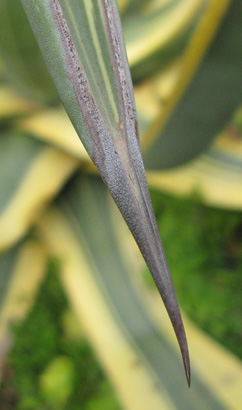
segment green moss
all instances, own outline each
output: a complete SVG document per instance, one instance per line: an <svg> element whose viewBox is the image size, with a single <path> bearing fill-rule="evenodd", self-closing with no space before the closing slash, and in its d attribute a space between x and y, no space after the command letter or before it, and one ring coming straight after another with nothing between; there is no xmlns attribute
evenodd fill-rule
<svg viewBox="0 0 242 410"><path fill-rule="evenodd" d="M100 409L107 410L115 410L118 408L114 406L115 401L115 397L114 393L110 391L109 385L107 381L102 381L99 385L97 392L95 394L87 404L85 410L96 410Z"/></svg>
<svg viewBox="0 0 242 410"><path fill-rule="evenodd" d="M35 305L24 322L14 329L15 335L15 344L9 355L9 363L13 373L12 382L17 398L17 405L14 410L41 410L45 408L49 410L85 409L91 399L99 395L101 387L104 382L111 401L111 408L115 410L119 409L119 405L110 385L106 379L92 351L83 336L78 340L75 334L74 338L66 335L67 330L63 328L63 317L67 310L68 304L58 279L58 265L52 260L48 267L48 275L40 290ZM65 391L59 386L65 383Z"/></svg>
<svg viewBox="0 0 242 410"><path fill-rule="evenodd" d="M49 405L51 409L56 410L63 407L68 401L71 395L73 390L74 380L74 368L73 361L69 357L62 355L54 358L41 375L39 379L39 384L42 395L44 399Z"/></svg>

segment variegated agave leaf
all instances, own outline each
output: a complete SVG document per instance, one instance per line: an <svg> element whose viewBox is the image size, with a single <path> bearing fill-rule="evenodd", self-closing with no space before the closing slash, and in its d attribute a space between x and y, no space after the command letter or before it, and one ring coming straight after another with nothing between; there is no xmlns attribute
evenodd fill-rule
<svg viewBox="0 0 242 410"><path fill-rule="evenodd" d="M0 0L0 55L3 65L3 77L24 95L35 102L42 103L48 102L55 103L58 99L58 95L47 69L42 62L42 57L28 21L27 22L26 16L21 3L19 0Z"/></svg>
<svg viewBox="0 0 242 410"><path fill-rule="evenodd" d="M170 1L158 0L146 0L142 6L142 0L138 0L135 5L132 1L126 17L124 16L122 21L123 31L127 46L128 57L133 80L139 81L156 72L159 67L165 67L173 60L182 54L194 29L202 14L207 4L207 0L174 0ZM133 16L129 14L133 12Z"/></svg>
<svg viewBox="0 0 242 410"><path fill-rule="evenodd" d="M148 128L142 141L143 147L147 150L144 154L144 161L147 169L159 170L177 166L192 159L202 152L206 151L216 135L221 132L230 120L234 112L241 102L242 92L241 72L242 68L241 48L242 40L242 32L240 28L242 16L241 0L213 0L208 2L203 15L191 39L190 44L186 52L180 76L165 104L161 106L155 120Z"/></svg>
<svg viewBox="0 0 242 410"><path fill-rule="evenodd" d="M116 1L106 0L95 1L88 0L72 1L62 0L21 0L24 6L52 76L68 113L90 156L93 160L136 240L151 272L168 311L180 345L188 381L190 384L190 373L187 343L179 308L152 207L140 150L135 106L132 86Z"/></svg>
<svg viewBox="0 0 242 410"><path fill-rule="evenodd" d="M0 239L0 252L5 250L21 238L38 217L41 211L60 189L64 183L77 168L80 164L76 159L63 153L63 152L31 138L26 134L15 131L5 131L0 134L0 230L1 234Z"/></svg>

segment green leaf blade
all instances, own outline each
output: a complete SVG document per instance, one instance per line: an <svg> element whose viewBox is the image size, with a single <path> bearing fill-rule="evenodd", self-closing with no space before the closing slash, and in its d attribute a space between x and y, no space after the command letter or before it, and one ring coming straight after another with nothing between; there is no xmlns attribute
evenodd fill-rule
<svg viewBox="0 0 242 410"><path fill-rule="evenodd" d="M134 81L139 81L157 71L157 68L164 66L182 53L199 18L205 5L206 1L202 0L195 0L192 2L185 0L176 0L165 2L163 0L146 2L142 11L141 1L139 0L138 3L140 10L135 12L133 16L129 14L123 21L123 27L127 48L132 77Z"/></svg>
<svg viewBox="0 0 242 410"><path fill-rule="evenodd" d="M16 0L9 1L5 0L1 0L0 5L0 24L1 28L0 35L0 55L3 66L3 78L5 78L30 99L42 103L46 102L51 103L55 103L58 99L57 93L48 71L44 63L37 43L34 37L30 26L20 1Z"/></svg>
<svg viewBox="0 0 242 410"><path fill-rule="evenodd" d="M184 69L175 91L167 103L164 111L159 113L145 136L146 140L151 142L144 155L144 159L146 167L153 170L167 169L184 163L194 158L199 154L206 151L213 140L229 121L233 113L240 103L242 94L241 77L242 64L241 51L242 37L240 26L242 15L241 2L237 0L215 0L209 3L199 24L187 52L187 56L184 62ZM196 62L191 70L193 63L192 61Z"/></svg>
<svg viewBox="0 0 242 410"><path fill-rule="evenodd" d="M51 147L44 143L34 139L24 133L10 131L0 134L0 188L1 195L0 206L0 252L11 246L22 237L39 216L40 212L57 193L65 182L76 169L80 163L77 160L65 154L61 151Z"/></svg>
<svg viewBox="0 0 242 410"><path fill-rule="evenodd" d="M114 81L112 61L109 48L108 42L106 38L103 3L87 0L82 0L78 2L69 2L65 0L60 0L60 5L68 27L70 31L70 35L75 45L78 58L82 65L84 72L88 74L87 78L92 93L103 117L111 132L117 132L116 128L119 120L119 108L117 92ZM79 28L80 24L82 28L80 33Z"/></svg>

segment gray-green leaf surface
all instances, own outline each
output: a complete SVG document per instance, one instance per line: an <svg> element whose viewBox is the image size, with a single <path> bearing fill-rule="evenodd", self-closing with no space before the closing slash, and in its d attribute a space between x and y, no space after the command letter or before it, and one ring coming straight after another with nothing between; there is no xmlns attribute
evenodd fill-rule
<svg viewBox="0 0 242 410"><path fill-rule="evenodd" d="M151 204L139 143L136 114L133 91L116 1L104 0L96 1L84 0L80 1L52 0L21 0L24 6L49 69L68 113L89 154L96 165L137 242L156 283L168 311L181 348L188 381L190 380L190 375L187 343L177 300Z"/></svg>

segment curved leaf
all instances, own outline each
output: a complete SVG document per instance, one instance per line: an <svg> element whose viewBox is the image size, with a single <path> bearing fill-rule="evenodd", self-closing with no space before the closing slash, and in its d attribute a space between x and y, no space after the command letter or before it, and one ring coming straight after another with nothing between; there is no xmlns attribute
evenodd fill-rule
<svg viewBox="0 0 242 410"><path fill-rule="evenodd" d="M9 132L0 135L0 228L1 235L0 240L0 249L1 251L11 245L21 237L36 219L44 207L56 194L67 179L78 166L78 161L55 149L51 148L40 142L30 138L25 135L18 133Z"/></svg>
<svg viewBox="0 0 242 410"><path fill-rule="evenodd" d="M185 47L206 3L204 0L173 0L168 2L160 1L157 5L157 1L155 10L151 9L129 16L123 20L123 26L124 34L127 46L127 52L133 80L136 81L141 79L146 75L150 75L160 67L165 65L183 52Z"/></svg>
<svg viewBox="0 0 242 410"><path fill-rule="evenodd" d="M166 105L166 109L162 111L162 115L157 117L145 136L147 144L153 141L147 148L144 158L147 168L154 169L162 169L177 165L189 160L201 152L206 150L211 141L224 127L231 117L235 109L241 101L242 91L241 78L242 62L240 50L242 42L242 34L240 28L242 16L241 0L212 0L200 23L189 48L184 62L183 73L173 94ZM199 67L197 68L225 12L225 17L211 45Z"/></svg>
<svg viewBox="0 0 242 410"><path fill-rule="evenodd" d="M116 2L108 0L95 1L85 0L80 1L52 0L22 1L35 34L69 116L90 156L93 160L136 240L150 270L168 311L180 345L189 384L190 376L189 360L186 338L174 289L154 215L150 198L140 150L132 85L121 30L121 26Z"/></svg>
<svg viewBox="0 0 242 410"><path fill-rule="evenodd" d="M134 87L134 92L137 109L138 119L141 137L141 150L145 149L145 145L146 141L144 137L146 132L157 117L157 115L161 115L166 108L166 104L173 92L181 73L183 64L183 57L181 56L170 63L163 68L159 70L156 74L141 82Z"/></svg>
<svg viewBox="0 0 242 410"><path fill-rule="evenodd" d="M242 206L242 142L240 138L235 138L227 132L217 138L211 148L204 154L200 156L186 165L180 166L173 170L159 171L148 171L147 176L150 187L178 195L185 196L189 196L193 194L199 195L200 200L212 206L241 210Z"/></svg>
<svg viewBox="0 0 242 410"><path fill-rule="evenodd" d="M50 144L58 147L74 157L86 161L90 162L90 158L87 153L83 145L81 144L77 134L70 121L70 120L62 106L57 108L49 108L33 114L16 122L16 128L21 131Z"/></svg>
<svg viewBox="0 0 242 410"><path fill-rule="evenodd" d="M11 88L5 84L0 84L0 124L4 124L9 121L13 119L17 119L30 114L34 112L38 108L28 101L29 100L24 99L17 94L14 89Z"/></svg>
<svg viewBox="0 0 242 410"><path fill-rule="evenodd" d="M2 60L4 68L3 75L26 96L38 101L45 102L52 102L58 100L58 96L56 90L46 67L43 61L39 48L35 39L28 21L25 14L20 0L0 0L0 56Z"/></svg>
<svg viewBox="0 0 242 410"><path fill-rule="evenodd" d="M132 0L118 0L118 4L120 12L121 13L123 13L126 9L131 1Z"/></svg>
<svg viewBox="0 0 242 410"><path fill-rule="evenodd" d="M132 14L138 10L142 9L144 5L148 4L147 3L147 0L118 0L118 4L122 3L123 1L124 5L125 6L123 6L125 14Z"/></svg>

